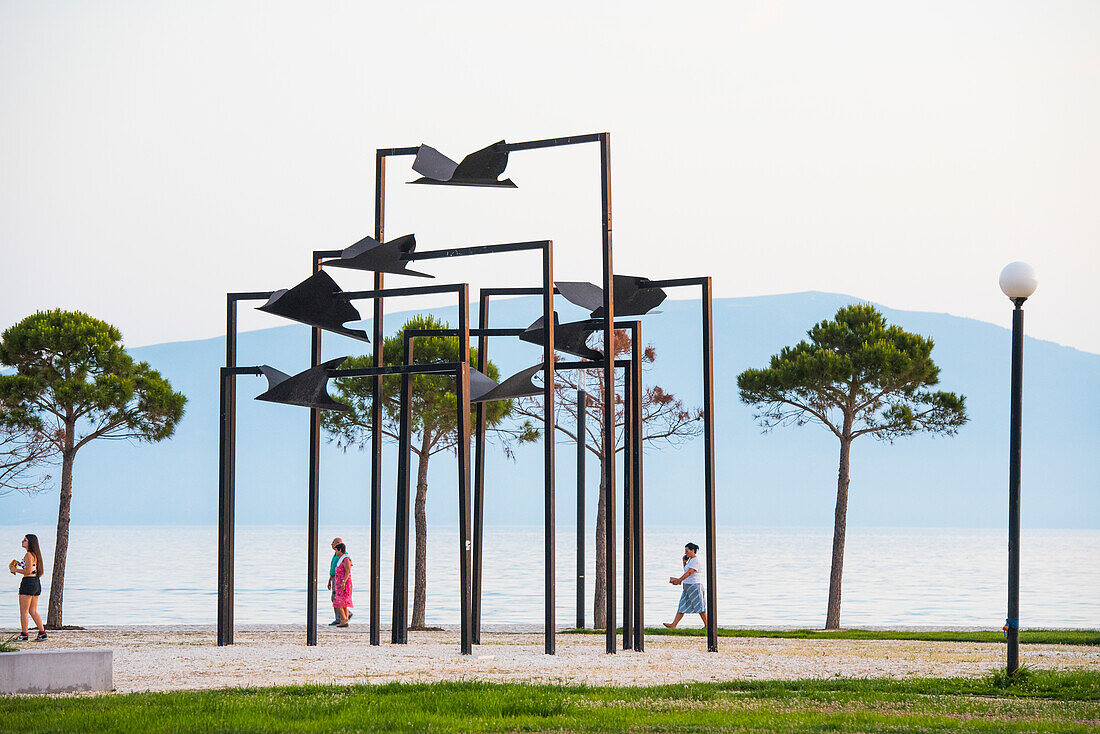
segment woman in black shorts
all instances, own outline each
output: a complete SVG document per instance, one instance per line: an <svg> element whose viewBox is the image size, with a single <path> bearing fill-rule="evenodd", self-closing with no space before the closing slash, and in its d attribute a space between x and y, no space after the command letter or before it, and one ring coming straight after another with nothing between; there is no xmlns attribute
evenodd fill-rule
<svg viewBox="0 0 1100 734"><path fill-rule="evenodd" d="M15 640L24 641L29 640L28 627L28 615L34 620L38 630L36 641L47 640L47 635L37 608L38 600L41 594L41 581L43 562L39 542L36 535L28 534L23 539L22 546L26 551L22 563L15 567L10 568L12 575L22 575L19 591L19 601L21 628L22 632Z"/></svg>

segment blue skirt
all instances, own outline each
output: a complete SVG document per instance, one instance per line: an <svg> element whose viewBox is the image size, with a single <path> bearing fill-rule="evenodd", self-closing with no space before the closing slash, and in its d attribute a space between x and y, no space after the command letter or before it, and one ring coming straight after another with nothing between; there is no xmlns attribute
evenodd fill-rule
<svg viewBox="0 0 1100 734"><path fill-rule="evenodd" d="M686 614L706 612L704 588L702 584L690 584L684 583L682 586L682 593L677 612Z"/></svg>

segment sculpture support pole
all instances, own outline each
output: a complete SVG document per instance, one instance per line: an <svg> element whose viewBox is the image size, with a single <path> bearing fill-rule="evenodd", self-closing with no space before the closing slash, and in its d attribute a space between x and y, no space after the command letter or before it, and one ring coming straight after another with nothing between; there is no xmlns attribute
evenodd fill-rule
<svg viewBox="0 0 1100 734"><path fill-rule="evenodd" d="M307 503L308 507L307 529L306 632L306 646L315 646L317 642L317 555L318 533L319 475L320 410L311 407L310 412ZM310 366L315 367L320 363L321 353L321 329L311 328ZM316 273L321 270L321 259L314 253L311 272Z"/></svg>
<svg viewBox="0 0 1100 734"><path fill-rule="evenodd" d="M457 426L457 441L456 450L458 462L459 484L460 546L460 592L461 654L472 654L471 623L472 599L471 578L472 543L470 538L471 524L470 420L469 325L469 287L463 283L460 293L459 316L459 347L461 358L461 366L456 376Z"/></svg>
<svg viewBox="0 0 1100 734"><path fill-rule="evenodd" d="M610 133L600 133L602 244L602 254L604 309L604 358L603 380L604 388L603 443L605 456L602 481L605 488L605 599L606 613L605 634L606 652L613 655L617 650L616 630L615 553L615 462L614 457L615 435L615 415L614 404L615 388L614 311L611 200L610 149Z"/></svg>
<svg viewBox="0 0 1100 734"><path fill-rule="evenodd" d="M585 471L586 431L585 424L587 401L585 389L577 389L577 430L576 434L577 454L577 463L576 474L577 478L576 571L577 599L576 629L585 628L585 535L586 531L585 514ZM583 371L579 374L579 379L583 380Z"/></svg>
<svg viewBox="0 0 1100 734"><path fill-rule="evenodd" d="M633 433L634 427L631 418L633 411L633 368L624 369L624 398L623 407L624 413L623 448L623 544L622 565L623 573L622 596L622 645L624 650L633 649L633 591L633 549L634 537L632 524L633 518L633 450L634 444Z"/></svg>
<svg viewBox="0 0 1100 734"><path fill-rule="evenodd" d="M556 606L555 569L556 551L555 446L555 417L554 410L555 388L555 325L553 301L554 293L553 266L553 244L548 240L543 249L543 290L544 352L543 389L544 415L543 437L544 459L544 653L556 654L556 627L555 618Z"/></svg>
<svg viewBox="0 0 1100 734"><path fill-rule="evenodd" d="M371 532L370 543L370 607L369 616L371 645L380 645L381 526L382 436L381 425L383 418L381 391L382 376L374 378L372 386L371 448L370 519ZM382 151L376 151L375 210L375 239L382 243L384 235L385 188L385 157ZM374 299L373 320L373 366L383 366L383 326L383 298ZM374 275L374 287L376 291L383 289L383 274L377 271ZM399 560L395 559L395 567Z"/></svg>
<svg viewBox="0 0 1100 734"><path fill-rule="evenodd" d="M399 438L396 501L394 575L391 626L391 644L407 644L408 614L407 610L408 594L408 578L407 565L404 560L408 558L409 524L411 418L410 411L411 376L407 373L401 374L399 421ZM403 341L403 365L407 367L413 363L414 347L413 338L406 337Z"/></svg>
<svg viewBox="0 0 1100 734"><path fill-rule="evenodd" d="M485 404L480 402L475 405L474 484L473 515L474 519L473 548L472 608L471 617L473 644L480 644L482 580L482 566L484 510L486 419ZM489 318L489 294L482 292L479 299L478 320L479 330L483 331L488 328ZM479 335L477 369L485 375L487 368L487 350L489 339L483 335Z"/></svg>
<svg viewBox="0 0 1100 734"><path fill-rule="evenodd" d="M714 446L713 345L712 292L711 277L704 277L702 284L702 339L703 379L704 442L704 497L705 511L707 611L707 645L710 652L718 652L717 622L718 618L717 600L718 588L714 471Z"/></svg>
<svg viewBox="0 0 1100 734"><path fill-rule="evenodd" d="M630 452L633 463L632 468L632 482L633 494L632 501L633 563L634 581L633 585L634 619L635 630L633 638L634 650L644 652L644 583L643 564L644 554L643 521L643 442L642 412L644 392L642 382L642 333L640 320L632 323L632 356L630 369L632 373L631 381L633 396L631 403L632 411L626 418L632 425L631 435L633 443Z"/></svg>
<svg viewBox="0 0 1100 734"><path fill-rule="evenodd" d="M220 375L219 518L217 644L221 646L233 644L234 559L235 501L235 376L221 370ZM226 368L236 367L236 331L237 313L236 300L230 296L227 301L226 348Z"/></svg>

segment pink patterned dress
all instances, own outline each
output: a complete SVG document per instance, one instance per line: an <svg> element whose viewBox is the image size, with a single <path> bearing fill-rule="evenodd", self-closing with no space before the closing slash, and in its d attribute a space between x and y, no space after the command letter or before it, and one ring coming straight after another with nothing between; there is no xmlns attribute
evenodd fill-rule
<svg viewBox="0 0 1100 734"><path fill-rule="evenodd" d="M354 606L352 600L352 582L350 578L350 572L344 569L343 561L347 559L349 566L353 565L350 556L345 555L338 560L334 582L333 606L337 608L351 608Z"/></svg>

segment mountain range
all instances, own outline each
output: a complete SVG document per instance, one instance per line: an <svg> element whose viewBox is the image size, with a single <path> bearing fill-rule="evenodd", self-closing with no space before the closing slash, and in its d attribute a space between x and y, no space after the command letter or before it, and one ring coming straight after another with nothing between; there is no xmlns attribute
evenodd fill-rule
<svg viewBox="0 0 1100 734"><path fill-rule="evenodd" d="M878 306L890 322L935 339L933 357L941 369L941 389L965 394L970 421L955 437L914 436L890 444L863 437L853 445L848 523L855 526L1006 527L1010 334L1007 328L946 314L904 311ZM858 298L838 294L806 293L714 300L717 506L720 526L832 526L839 442L820 426L780 428L763 435L736 391L736 375L745 368L764 366L771 355L805 337L806 329ZM155 445L97 441L81 450L74 471L73 523L90 524L215 524L217 519L218 371L224 360L224 337L160 344L130 350L134 358L147 361L189 397L186 415L172 439ZM1024 527L1100 528L1100 482L1093 467L1100 438L1100 355L1026 337L1023 430L1023 523ZM266 388L262 378L238 379L237 458L237 521L243 524L305 524L308 410L250 400ZM667 301L643 320L643 340L656 348L657 359L644 378L696 407L701 400L698 300ZM647 446L645 457L646 524L702 528L702 441L696 437L677 449ZM542 524L541 447L520 446L513 461L490 446L487 462L486 522L491 525ZM321 520L327 524L369 521L369 456L324 443L321 458ZM309 328L291 325L239 334L239 364L270 364L291 374L308 366ZM457 507L452 454L432 458L429 480L429 522L455 524ZM0 496L4 524L51 524L56 521L57 489L32 496ZM565 437L558 437L557 521L563 529L575 518L575 453ZM504 376L541 360L540 348L513 340L494 340L489 354ZM538 299L520 298L494 305L494 326L526 326L538 316ZM383 520L393 523L396 450L385 447ZM324 358L369 351L369 345L325 334ZM590 460L586 501L590 525L594 520L599 467ZM395 331L410 313L387 314L386 331ZM444 319L454 317L443 308L430 311Z"/></svg>

